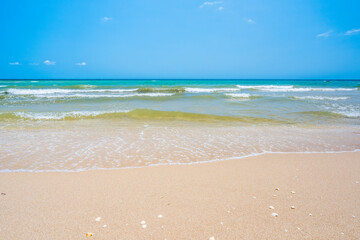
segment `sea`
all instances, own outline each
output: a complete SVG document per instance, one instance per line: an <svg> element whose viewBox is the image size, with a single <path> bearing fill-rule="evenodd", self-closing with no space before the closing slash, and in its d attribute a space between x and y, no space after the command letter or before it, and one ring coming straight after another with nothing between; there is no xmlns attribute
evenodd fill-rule
<svg viewBox="0 0 360 240"><path fill-rule="evenodd" d="M268 153L280 153L297 152L301 153L358 151L360 147L360 80L304 80L188 79L184 80L166 79L91 79L43 80L34 79L30 80L0 80L0 172L25 171L86 171L90 170L127 168L174 164L191 164L241 158Z"/></svg>

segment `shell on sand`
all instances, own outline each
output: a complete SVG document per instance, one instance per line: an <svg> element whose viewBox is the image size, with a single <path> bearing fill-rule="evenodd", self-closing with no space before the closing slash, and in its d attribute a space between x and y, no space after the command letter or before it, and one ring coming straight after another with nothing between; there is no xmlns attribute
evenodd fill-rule
<svg viewBox="0 0 360 240"><path fill-rule="evenodd" d="M270 214L274 217L277 217L278 215L278 214L274 212L275 213Z"/></svg>
<svg viewBox="0 0 360 240"><path fill-rule="evenodd" d="M98 222L101 220L101 217L98 217L94 220Z"/></svg>
<svg viewBox="0 0 360 240"><path fill-rule="evenodd" d="M144 220L140 222L142 225L146 224L146 222Z"/></svg>
<svg viewBox="0 0 360 240"><path fill-rule="evenodd" d="M276 208L273 206L269 206L269 210L270 209L274 210Z"/></svg>
<svg viewBox="0 0 360 240"><path fill-rule="evenodd" d="M215 240L215 236L214 238L213 236L208 239L210 240Z"/></svg>
<svg viewBox="0 0 360 240"><path fill-rule="evenodd" d="M143 224L142 227L144 229L148 226L145 224Z"/></svg>
<svg viewBox="0 0 360 240"><path fill-rule="evenodd" d="M93 236L93 233L89 232L87 234L86 232L86 237L89 237Z"/></svg>
<svg viewBox="0 0 360 240"><path fill-rule="evenodd" d="M295 206L291 206L291 209L295 209Z"/></svg>
<svg viewBox="0 0 360 240"><path fill-rule="evenodd" d="M158 217L159 218L163 218L163 215L159 214Z"/></svg>
<svg viewBox="0 0 360 240"><path fill-rule="evenodd" d="M294 191L289 192L292 194L293 194L297 193Z"/></svg>

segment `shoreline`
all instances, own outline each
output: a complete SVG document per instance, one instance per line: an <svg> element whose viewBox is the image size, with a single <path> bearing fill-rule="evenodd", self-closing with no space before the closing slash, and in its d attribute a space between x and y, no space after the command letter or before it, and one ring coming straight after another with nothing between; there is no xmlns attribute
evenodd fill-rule
<svg viewBox="0 0 360 240"><path fill-rule="evenodd" d="M238 159L199 164L163 166L77 172L36 172L31 173L19 172L0 173L0 191L6 195L0 195L0 239L173 239L244 239L358 239L360 235L360 152L342 153L272 153ZM94 233L93 237L85 237L86 232ZM147 228L142 227L141 221L146 221ZM273 217L271 213L277 213L278 217ZM101 216L100 222L94 220ZM269 209L270 205L276 209Z"/></svg>
<svg viewBox="0 0 360 240"><path fill-rule="evenodd" d="M353 150L336 151L302 152L270 152L254 153L249 155L234 157L223 159L217 159L205 161L191 162L176 162L168 163L152 164L141 166L134 166L115 168L100 168L88 169L66 170L31 170L19 169L15 170L5 169L0 170L0 174L3 173L78 173L82 172L103 171L111 171L131 169L139 169L153 167L179 166L186 166L191 165L206 164L220 162L239 160L266 155L279 154L279 155L284 154L336 154L351 153L355 153L360 152L360 149L355 149Z"/></svg>

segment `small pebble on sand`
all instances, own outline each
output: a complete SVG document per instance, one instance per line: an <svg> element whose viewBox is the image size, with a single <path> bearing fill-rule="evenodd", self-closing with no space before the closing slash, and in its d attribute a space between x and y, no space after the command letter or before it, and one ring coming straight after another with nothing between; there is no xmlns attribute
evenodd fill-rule
<svg viewBox="0 0 360 240"><path fill-rule="evenodd" d="M294 191L289 192L292 194L293 194L297 193Z"/></svg>
<svg viewBox="0 0 360 240"><path fill-rule="evenodd" d="M280 191L280 189L279 188L275 188L276 191Z"/></svg>
<svg viewBox="0 0 360 240"><path fill-rule="evenodd" d="M101 220L101 217L98 217L94 220L98 222Z"/></svg>
<svg viewBox="0 0 360 240"><path fill-rule="evenodd" d="M103 225L103 228L106 228L107 226L108 225Z"/></svg>
<svg viewBox="0 0 360 240"><path fill-rule="evenodd" d="M215 240L215 236L214 238L213 236L208 239L210 240Z"/></svg>
<svg viewBox="0 0 360 240"><path fill-rule="evenodd" d="M256 196L253 196L253 199L256 199Z"/></svg>
<svg viewBox="0 0 360 240"><path fill-rule="evenodd" d="M148 226L145 224L141 226L143 227L142 228L144 229Z"/></svg>
<svg viewBox="0 0 360 240"><path fill-rule="evenodd" d="M271 216L276 217L278 217L278 214L274 212L274 213L271 214Z"/></svg>
<svg viewBox="0 0 360 240"><path fill-rule="evenodd" d="M3 192L3 193L0 194L4 196L7 194Z"/></svg>
<svg viewBox="0 0 360 240"><path fill-rule="evenodd" d="M356 216L354 215L352 215L352 218L356 218Z"/></svg>
<svg viewBox="0 0 360 240"><path fill-rule="evenodd" d="M312 216L311 212L310 214L309 212L309 216Z"/></svg>
<svg viewBox="0 0 360 240"><path fill-rule="evenodd" d="M144 220L140 222L142 224L140 225L145 225L146 223Z"/></svg>
<svg viewBox="0 0 360 240"><path fill-rule="evenodd" d="M159 218L163 218L163 215L159 214L158 217Z"/></svg>
<svg viewBox="0 0 360 240"><path fill-rule="evenodd" d="M86 237L89 237L93 236L93 233L89 232L87 234L86 232Z"/></svg>
<svg viewBox="0 0 360 240"><path fill-rule="evenodd" d="M276 208L273 206L269 206L269 210L270 209L274 210Z"/></svg>
<svg viewBox="0 0 360 240"><path fill-rule="evenodd" d="M356 184L359 184L359 181L355 181Z"/></svg>
<svg viewBox="0 0 360 240"><path fill-rule="evenodd" d="M295 206L291 206L291 209L295 209Z"/></svg>
<svg viewBox="0 0 360 240"><path fill-rule="evenodd" d="M285 232L288 232L288 229L285 229Z"/></svg>

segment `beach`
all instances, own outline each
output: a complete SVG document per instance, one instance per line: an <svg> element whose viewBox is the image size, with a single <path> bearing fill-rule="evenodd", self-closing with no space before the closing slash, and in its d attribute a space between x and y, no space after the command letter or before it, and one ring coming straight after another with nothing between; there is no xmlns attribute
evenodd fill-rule
<svg viewBox="0 0 360 240"><path fill-rule="evenodd" d="M175 165L113 170L102 170L79 172L40 172L36 173L12 172L0 174L0 189L2 193L0 197L0 239L358 239L360 235L360 152L311 154L266 154L258 156L219 162L185 165ZM93 233L91 237L86 237L86 233Z"/></svg>
<svg viewBox="0 0 360 240"><path fill-rule="evenodd" d="M359 239L360 235L360 122L359 113L360 108L359 81L289 80L89 80L0 80L0 239L210 239Z"/></svg>

